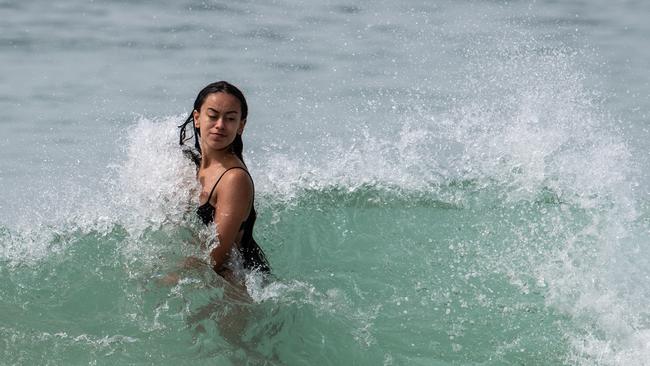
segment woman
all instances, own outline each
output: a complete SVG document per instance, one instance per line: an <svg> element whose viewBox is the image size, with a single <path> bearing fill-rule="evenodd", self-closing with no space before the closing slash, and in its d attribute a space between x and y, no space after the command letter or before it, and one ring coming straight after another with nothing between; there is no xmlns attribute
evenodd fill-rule
<svg viewBox="0 0 650 366"><path fill-rule="evenodd" d="M224 278L229 279L233 276L233 267L238 261L246 268L267 273L271 270L263 252L252 237L256 214L253 206L254 200L254 188L252 179L248 172L242 155L243 145L241 137L245 127L248 109L244 94L237 88L224 80L209 85L200 91L194 103L194 108L185 122L180 126L180 144L196 164L198 171L197 176L202 188L199 197L198 215L205 225L214 224L219 244L208 251L212 268ZM191 124L194 129L194 148L187 146L186 130Z"/></svg>

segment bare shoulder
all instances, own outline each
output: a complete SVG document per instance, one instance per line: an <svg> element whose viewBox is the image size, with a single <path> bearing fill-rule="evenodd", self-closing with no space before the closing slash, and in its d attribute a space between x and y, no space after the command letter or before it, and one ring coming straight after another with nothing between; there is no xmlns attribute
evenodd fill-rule
<svg viewBox="0 0 650 366"><path fill-rule="evenodd" d="M240 194L249 195L253 195L253 183L251 178L248 172L243 168L238 167L236 168L232 168L228 170L223 174L222 181L219 185L219 192L237 192Z"/></svg>

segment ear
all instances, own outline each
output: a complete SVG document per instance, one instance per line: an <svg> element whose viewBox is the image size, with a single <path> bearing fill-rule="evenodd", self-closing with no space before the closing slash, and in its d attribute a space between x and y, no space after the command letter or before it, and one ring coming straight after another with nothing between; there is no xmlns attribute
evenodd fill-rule
<svg viewBox="0 0 650 366"><path fill-rule="evenodd" d="M245 127L246 121L246 119L243 119L241 122L240 126L237 132L237 133L241 135L243 132Z"/></svg>
<svg viewBox="0 0 650 366"><path fill-rule="evenodd" d="M195 128L199 128L200 127L198 119L199 117L199 112L196 110L194 110L193 113L194 126Z"/></svg>

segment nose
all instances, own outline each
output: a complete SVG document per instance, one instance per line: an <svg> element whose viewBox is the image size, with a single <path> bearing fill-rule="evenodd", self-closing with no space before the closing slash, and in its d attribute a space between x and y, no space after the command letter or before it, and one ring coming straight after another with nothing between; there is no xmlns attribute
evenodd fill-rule
<svg viewBox="0 0 650 366"><path fill-rule="evenodd" d="M218 129L222 129L224 126L224 117L219 117L216 122L215 125L216 128Z"/></svg>

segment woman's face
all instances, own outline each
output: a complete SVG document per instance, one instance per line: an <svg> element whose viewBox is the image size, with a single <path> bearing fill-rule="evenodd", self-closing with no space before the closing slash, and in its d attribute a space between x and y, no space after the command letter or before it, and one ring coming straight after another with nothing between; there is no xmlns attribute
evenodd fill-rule
<svg viewBox="0 0 650 366"><path fill-rule="evenodd" d="M235 96L222 92L210 94L206 97L199 111L195 110L193 112L195 127L199 128L200 132L202 149L222 150L228 148L233 142L237 134L241 134L243 132L246 120L241 118L241 106L239 101Z"/></svg>

